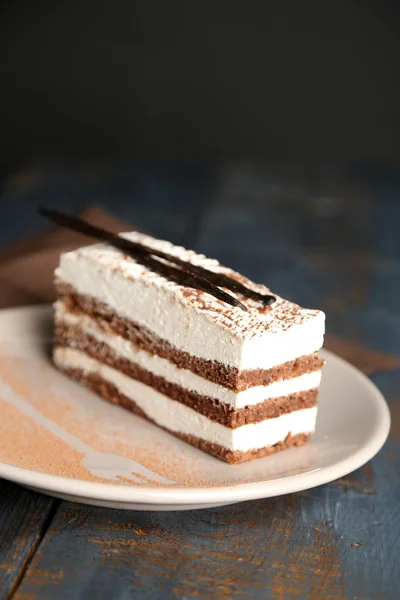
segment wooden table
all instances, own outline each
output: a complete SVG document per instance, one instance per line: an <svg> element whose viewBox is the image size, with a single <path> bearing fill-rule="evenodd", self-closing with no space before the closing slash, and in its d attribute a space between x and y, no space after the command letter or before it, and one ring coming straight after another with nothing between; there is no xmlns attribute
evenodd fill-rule
<svg viewBox="0 0 400 600"><path fill-rule="evenodd" d="M351 599L400 598L400 370L384 370L372 377L391 405L393 425L389 441L378 455L362 469L331 484L297 494L239 504L224 508L177 513L120 511L73 504L33 493L5 481L0 482L0 599L106 600L188 598ZM4 245L44 226L32 213L35 201L73 211L89 203L100 204L154 234L208 253L301 304L322 307L328 314L328 331L378 351L400 355L400 177L358 169L330 180L322 173L318 185L305 189L294 184L283 187L265 173L243 165L232 169L123 169L80 172L58 169L39 171L10 179L3 195L0 243Z"/></svg>

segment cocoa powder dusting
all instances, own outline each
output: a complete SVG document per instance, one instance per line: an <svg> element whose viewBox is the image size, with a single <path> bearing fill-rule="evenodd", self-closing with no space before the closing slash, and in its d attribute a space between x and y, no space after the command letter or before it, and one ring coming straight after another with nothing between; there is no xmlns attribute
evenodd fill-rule
<svg viewBox="0 0 400 600"><path fill-rule="evenodd" d="M44 354L25 357L0 356L0 379L29 404L46 417L96 451L109 453L136 461L154 473L183 486L198 487L238 484L258 480L250 475L237 476L229 467L176 439L140 418L130 414L123 409L111 406L98 397L77 385L65 377L52 366ZM0 448L0 460L21 467L87 481L110 483L117 482L97 477L82 465L85 455L73 448L6 401L0 398L1 421L0 426L1 443ZM150 475L146 478L140 475L144 484L162 487L170 485L154 481ZM139 485L122 473L117 475L121 485ZM210 475L210 461L215 461L216 467ZM132 470L132 479L137 474ZM304 440L293 440L299 444Z"/></svg>
<svg viewBox="0 0 400 600"><path fill-rule="evenodd" d="M82 466L83 454L74 449L47 430L0 398L0 408L2 416L0 423L1 446L0 451L0 460L16 466L41 472L71 478L110 484L110 480L94 476L91 472Z"/></svg>

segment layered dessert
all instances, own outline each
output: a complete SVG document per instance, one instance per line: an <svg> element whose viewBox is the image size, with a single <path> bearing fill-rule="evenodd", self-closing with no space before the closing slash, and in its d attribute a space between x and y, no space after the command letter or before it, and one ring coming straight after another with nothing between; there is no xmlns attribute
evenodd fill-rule
<svg viewBox="0 0 400 600"><path fill-rule="evenodd" d="M318 392L323 361L317 354L323 343L325 315L320 311L304 309L270 292L265 286L256 284L212 259L139 233L121 234L121 239L128 240L137 252L127 252L110 244L97 244L63 254L55 274L56 289L54 362L63 372L109 401L137 414L192 445L229 463L240 463L306 442L315 429ZM211 283L209 292L204 282L208 272ZM180 277L179 269L186 273L188 266L191 274ZM229 288L214 282L229 282Z"/></svg>

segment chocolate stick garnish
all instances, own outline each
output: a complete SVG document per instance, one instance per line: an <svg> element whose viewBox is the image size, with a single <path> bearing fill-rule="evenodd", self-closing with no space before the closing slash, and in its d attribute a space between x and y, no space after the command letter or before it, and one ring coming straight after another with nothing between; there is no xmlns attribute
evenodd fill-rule
<svg viewBox="0 0 400 600"><path fill-rule="evenodd" d="M261 302L266 306L274 303L276 300L275 296L267 294L262 294L252 290L239 282L224 274L207 270L199 266L191 264L190 267L191 272L200 274L206 272L209 281L218 286L224 287L248 297Z"/></svg>
<svg viewBox="0 0 400 600"><path fill-rule="evenodd" d="M38 212L60 226L63 226L96 239L108 242L113 246L134 257L138 262L148 267L152 270L173 281L181 285L203 291L232 306L238 307L247 312L246 306L234 297L220 289L201 276L190 273L154 258L153 254L157 255L161 254L160 258L167 261L174 258L165 253L160 253L148 247L129 240L113 233L98 227L94 226L79 218L56 211L40 208L39 207ZM189 264L184 261L181 262L185 265Z"/></svg>
<svg viewBox="0 0 400 600"><path fill-rule="evenodd" d="M262 302L267 306L276 300L274 296L259 294L226 275L213 272L196 265L190 263L161 251L127 239L101 228L92 225L80 218L57 211L39 208L39 213L61 226L69 228L89 236L107 242L125 252L132 255L141 263L162 275L182 285L204 291L233 306L239 307L247 312L245 305L235 298L217 287L222 286ZM164 261L175 264L182 268L177 269ZM162 258L161 261L154 257Z"/></svg>

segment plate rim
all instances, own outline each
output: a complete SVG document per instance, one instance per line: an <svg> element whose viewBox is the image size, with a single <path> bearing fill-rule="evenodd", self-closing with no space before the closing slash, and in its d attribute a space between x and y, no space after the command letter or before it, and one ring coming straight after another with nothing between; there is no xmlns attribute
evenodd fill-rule
<svg viewBox="0 0 400 600"><path fill-rule="evenodd" d="M37 488L51 496L51 492L84 498L88 500L100 498L107 501L124 504L137 503L158 505L169 504L183 505L216 502L238 502L282 495L320 486L346 475L364 465L376 455L385 443L390 431L390 411L384 396L374 383L358 369L336 354L324 349L322 354L330 361L334 361L342 368L346 369L368 388L371 396L379 407L379 418L376 423L373 433L367 441L350 455L326 467L320 467L310 471L265 481L239 483L231 485L192 487L180 485L169 487L138 484L127 486L121 484L86 481L32 470L0 461L0 477L18 484ZM50 304L1 309L0 316L10 312L16 313L24 311L44 313L52 308Z"/></svg>

